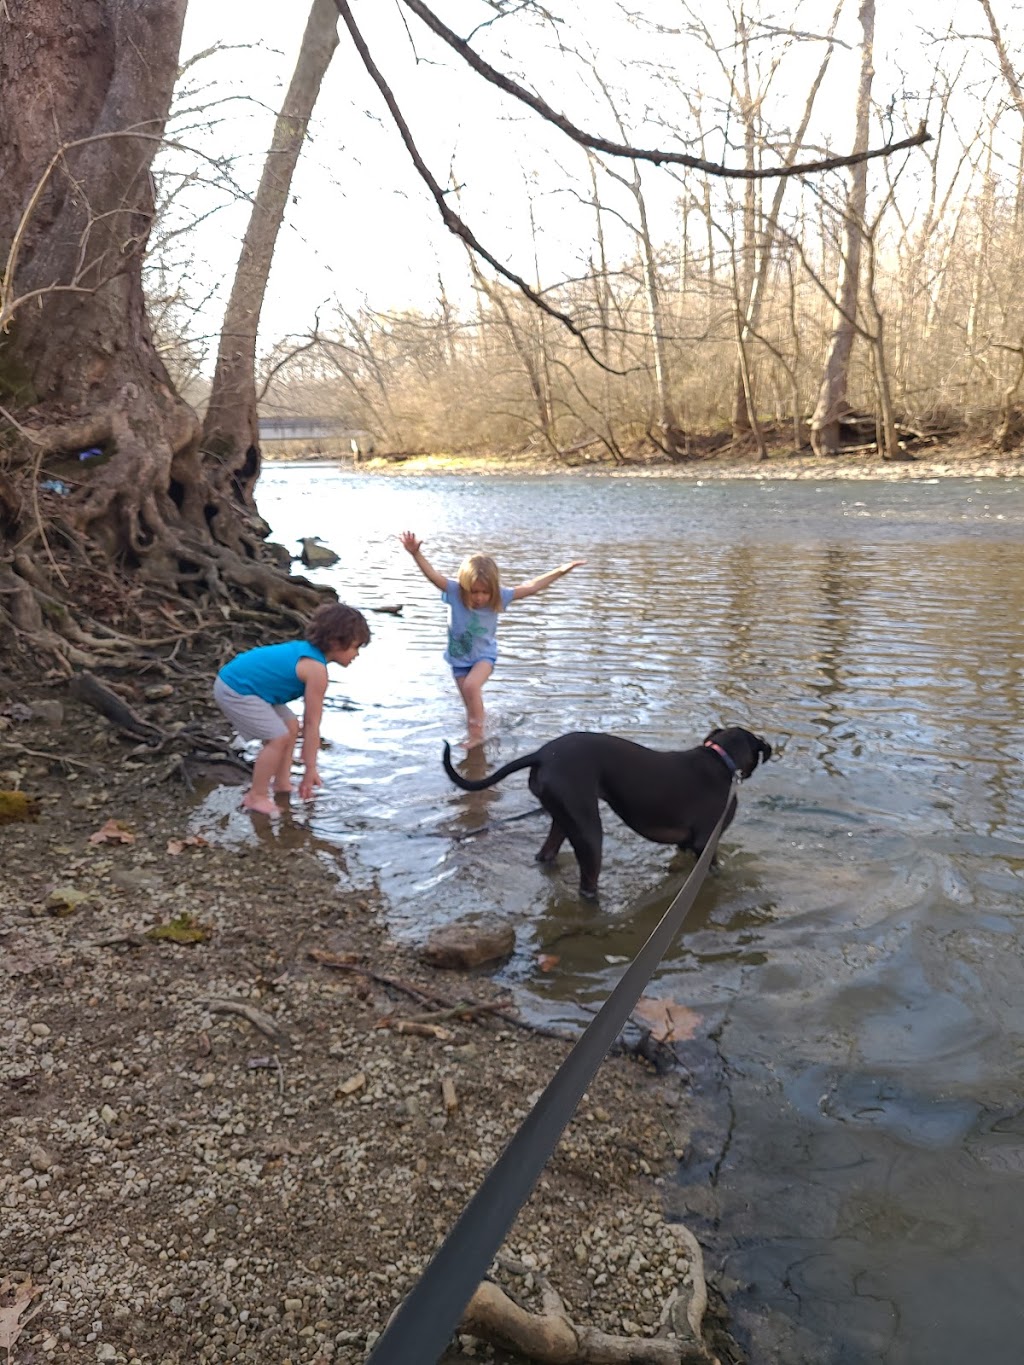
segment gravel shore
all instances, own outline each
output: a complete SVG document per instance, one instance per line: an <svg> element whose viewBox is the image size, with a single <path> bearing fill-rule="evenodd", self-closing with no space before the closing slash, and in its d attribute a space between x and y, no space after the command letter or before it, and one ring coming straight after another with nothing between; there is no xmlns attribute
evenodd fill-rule
<svg viewBox="0 0 1024 1365"><path fill-rule="evenodd" d="M38 819L0 824L5 879L0 929L0 1345L9 1331L12 1362L360 1361L569 1048L489 1012L444 1009L443 1001L495 1004L501 995L488 978L433 971L386 938L374 890L343 892L329 856L253 839L235 850L189 841L184 789L163 781L101 717L54 690L3 687L0 674L0 790L20 790L38 801ZM530 1305L547 1275L575 1322L619 1336L651 1336L672 1291L703 1282L690 1241L662 1217L662 1184L670 1181L686 1129L684 1082L622 1055L608 1058L502 1251L526 1273L505 1280ZM519 1361L467 1338L452 1344L453 1355ZM181 717L208 710L198 692L175 700Z"/></svg>
<svg viewBox="0 0 1024 1365"><path fill-rule="evenodd" d="M775 450L763 461L742 450L727 449L681 461L635 455L627 461L615 463L607 455L585 452L560 459L532 452L525 454L426 454L398 457L376 456L354 465L345 455L315 455L297 445L286 454L269 447L265 457L270 464L314 461L345 466L370 475L401 477L412 475L534 476L595 474L616 477L703 481L877 480L888 482L939 478L1011 478L1024 476L1024 457L1018 452L1005 454L963 437L930 447L926 446L904 461L886 461L871 453L841 453L835 457L819 457L808 451Z"/></svg>

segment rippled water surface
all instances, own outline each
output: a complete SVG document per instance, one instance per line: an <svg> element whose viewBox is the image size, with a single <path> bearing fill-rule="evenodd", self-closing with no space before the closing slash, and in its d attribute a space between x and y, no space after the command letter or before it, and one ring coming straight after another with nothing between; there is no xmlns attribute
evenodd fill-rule
<svg viewBox="0 0 1024 1365"><path fill-rule="evenodd" d="M745 785L721 863L649 990L699 1013L699 1035L684 1049L693 1080L693 1135L674 1204L707 1247L752 1362L1018 1362L1024 1355L1019 1259L1024 1220L1024 574L1024 481L718 482L601 476L533 479L373 478L321 466L277 467L260 484L260 507L281 542L319 534L341 557L321 578L356 606L404 605L401 616L371 614L374 642L348 671L332 670L321 798L287 818L273 837L335 848L355 885L375 877L389 902L393 934L414 941L450 918L495 909L516 927L518 948L503 974L537 1016L574 1023L605 995L684 879L690 863L629 833L608 813L600 906L580 904L571 852L550 872L531 861L547 826L538 818L499 823L534 807L522 774L483 794L454 791L440 768L441 742L464 732L462 708L443 661L445 608L393 535L414 528L436 568L449 573L472 548L492 552L512 585L578 555L589 563L542 595L512 606L500 628L501 663L487 689L490 767L571 728L610 730L656 747L689 747L717 723L742 723L767 737L779 755ZM255 837L233 789L210 796L196 818L224 840Z"/></svg>

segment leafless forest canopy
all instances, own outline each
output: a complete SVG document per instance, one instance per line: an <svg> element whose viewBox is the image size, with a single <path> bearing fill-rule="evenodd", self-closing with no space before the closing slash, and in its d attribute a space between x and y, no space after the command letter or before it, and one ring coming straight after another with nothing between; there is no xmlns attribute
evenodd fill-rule
<svg viewBox="0 0 1024 1365"><path fill-rule="evenodd" d="M676 7L676 43L695 53L694 80L666 74L658 57L666 38L641 16L633 21L666 120L657 143L751 171L895 141L926 121L929 142L865 166L859 188L856 169L785 179L721 179L692 168L627 162L573 145L535 178L557 176L560 194L537 193L525 212L533 237L527 281L547 303L573 321L588 346L472 252L437 280L435 305L406 311L379 307L369 292L355 303L338 299L307 326L266 346L257 365L261 413L332 415L372 433L379 450L535 449L551 453L598 445L618 459L652 439L682 458L707 434L725 432L759 443L767 430L795 447L808 443L812 427L851 411L878 421L881 448L909 434L965 431L1010 449L1020 439L1015 407L1024 366L1024 307L1019 286L1024 212L1021 183L1024 107L1014 75L1019 63L1020 9L997 19L982 2L958 7L964 31L915 29L914 76L899 72L902 56L881 49L871 4L848 9L845 42L830 41L837 19L816 5L814 33L759 5L723 7L713 26L684 4ZM198 285L181 266L181 236L164 251L158 226L149 268L151 300L164 353L183 390L201 404L207 355L191 313ZM648 145L653 96L637 79L580 46L571 49L571 68L592 97L595 122L627 144ZM550 27L521 13L478 33L473 42L499 67L551 41ZM564 212L567 198L586 231L573 261L554 271L542 265L546 216ZM181 88L192 125L206 77L199 66ZM829 367L842 366L840 390L824 397ZM832 354L839 332L848 333L846 358ZM181 187L169 168L161 185L168 196ZM457 172L446 189L463 212ZM843 81L835 68L841 56L854 77ZM559 30L563 53L579 36Z"/></svg>

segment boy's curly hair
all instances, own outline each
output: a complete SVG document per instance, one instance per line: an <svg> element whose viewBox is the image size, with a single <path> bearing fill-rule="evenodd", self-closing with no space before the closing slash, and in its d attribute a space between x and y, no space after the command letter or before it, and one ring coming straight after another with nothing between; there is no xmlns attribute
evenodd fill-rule
<svg viewBox="0 0 1024 1365"><path fill-rule="evenodd" d="M318 608L311 618L306 637L309 642L325 653L332 647L344 649L353 645L364 646L370 642L371 632L364 616L358 609L339 603L329 603Z"/></svg>

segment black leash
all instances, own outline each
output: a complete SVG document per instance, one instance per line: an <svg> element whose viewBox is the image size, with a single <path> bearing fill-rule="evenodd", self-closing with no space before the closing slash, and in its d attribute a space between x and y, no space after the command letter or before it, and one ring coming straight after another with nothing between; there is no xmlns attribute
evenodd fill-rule
<svg viewBox="0 0 1024 1365"><path fill-rule="evenodd" d="M648 980L681 927L709 868L736 785L732 784L716 828L688 878L596 1016L573 1047L466 1207L375 1345L365 1365L436 1365L456 1328L467 1305L547 1163L595 1072L632 1012Z"/></svg>
<svg viewBox="0 0 1024 1365"><path fill-rule="evenodd" d="M543 807L538 806L529 810L491 821L467 831L445 836L450 838L453 842L459 842L490 831L504 825L540 815L547 815L548 813Z"/></svg>

